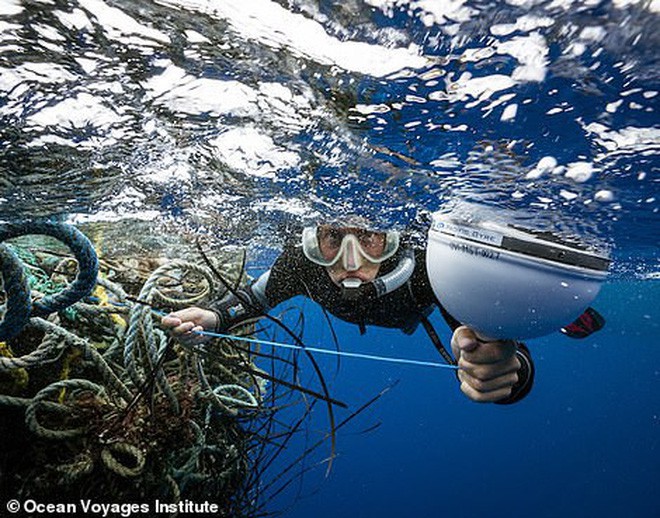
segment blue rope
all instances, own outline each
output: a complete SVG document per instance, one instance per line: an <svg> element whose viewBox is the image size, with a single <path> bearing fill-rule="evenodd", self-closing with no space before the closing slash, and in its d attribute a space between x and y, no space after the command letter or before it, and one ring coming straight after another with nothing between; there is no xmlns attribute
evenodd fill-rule
<svg viewBox="0 0 660 518"><path fill-rule="evenodd" d="M32 307L31 303L30 290L27 277L21 261L11 249L4 245L0 244L0 275L3 280L6 297L6 304L7 310L0 324L0 341L5 341L14 337L22 330L29 320Z"/></svg>
<svg viewBox="0 0 660 518"><path fill-rule="evenodd" d="M60 223L27 221L18 223L8 223L0 225L0 242L23 235L40 234L52 236L67 245L73 253L78 263L78 273L75 280L61 292L44 297L30 305L29 298L29 287L27 299L22 293L24 286L20 281L25 275L21 263L21 274L9 269L5 275L4 265L14 264L13 259L6 254L2 258L3 268L2 272L5 290L7 294L7 311L1 325L0 341L17 335L24 327L29 317L43 317L66 308L87 296L93 291L97 279L99 264L93 245L78 229L70 225Z"/></svg>
<svg viewBox="0 0 660 518"><path fill-rule="evenodd" d="M239 341L288 349L299 350L304 350L315 353L332 355L337 356L372 360L393 363L442 368L454 370L459 368L455 365L451 365L435 362L382 356L351 352L324 349L320 348L295 345L291 344L232 335L207 331L195 331L196 334L212 337ZM167 316L168 314L162 311L152 308L153 312L161 316Z"/></svg>
<svg viewBox="0 0 660 518"><path fill-rule="evenodd" d="M390 357L351 352L324 349L313 347L302 346L258 339L205 331L195 331L196 334L239 341L271 346L282 348L298 350L305 350L311 352L338 356L373 360L392 363L408 364L412 365L434 367L456 370L459 368L455 365L450 365L436 362Z"/></svg>
<svg viewBox="0 0 660 518"><path fill-rule="evenodd" d="M331 350L314 347L302 346L278 342L246 337L206 331L195 331L196 334L212 337L270 346L287 349L298 350L304 350L315 353L333 355L337 356L372 360L393 363L441 368L453 370L457 370L459 366L448 364L421 360L417 360L382 356L351 352ZM152 312L162 317L168 316L169 314L152 306L147 303L135 300L136 303L149 305ZM126 306L126 303L116 302L111 302L115 305L120 306ZM94 296L90 300L97 300Z"/></svg>

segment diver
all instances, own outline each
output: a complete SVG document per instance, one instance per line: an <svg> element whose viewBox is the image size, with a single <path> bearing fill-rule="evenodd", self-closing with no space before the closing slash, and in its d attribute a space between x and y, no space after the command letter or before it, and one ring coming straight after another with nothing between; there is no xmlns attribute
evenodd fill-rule
<svg viewBox="0 0 660 518"><path fill-rule="evenodd" d="M523 343L514 340L483 342L472 329L462 325L447 313L431 288L427 275L424 249L404 244L398 231L381 232L369 230L361 226L339 226L327 224L304 228L299 243L287 245L272 267L249 286L243 287L204 308L192 307L176 311L162 318L162 326L171 329L173 335L186 344L199 344L209 339L197 331L225 332L240 323L262 315L284 301L298 295L308 296L336 317L359 326L362 334L369 325L400 329L410 335L421 323L445 361L458 365L457 375L461 391L474 402L516 403L529 393L534 380L534 367L529 351ZM452 331L451 347L454 358L446 351L428 318L437 306Z"/></svg>

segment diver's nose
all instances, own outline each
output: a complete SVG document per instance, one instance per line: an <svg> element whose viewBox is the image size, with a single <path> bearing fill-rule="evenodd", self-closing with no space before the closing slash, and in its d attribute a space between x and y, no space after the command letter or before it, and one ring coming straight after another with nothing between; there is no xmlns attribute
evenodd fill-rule
<svg viewBox="0 0 660 518"><path fill-rule="evenodd" d="M358 246L356 242L357 241L355 237L349 234L346 238L347 239L345 251L343 257L343 266L346 271L355 271L359 269L362 265L361 255L358 250Z"/></svg>

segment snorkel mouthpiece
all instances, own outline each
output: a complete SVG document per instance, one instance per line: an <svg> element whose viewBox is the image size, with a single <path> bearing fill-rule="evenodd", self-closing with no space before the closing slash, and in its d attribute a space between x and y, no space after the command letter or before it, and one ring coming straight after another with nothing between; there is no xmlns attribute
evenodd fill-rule
<svg viewBox="0 0 660 518"><path fill-rule="evenodd" d="M546 335L569 324L585 310L597 295L606 276L610 263L609 257L589 251L584 246L569 242L547 232L542 233L485 220L467 222L448 214L435 213L429 232L426 261L430 284L438 300L453 317L474 329L480 336L492 339L524 339Z"/></svg>
<svg viewBox="0 0 660 518"><path fill-rule="evenodd" d="M360 296L361 292L360 288L362 287L363 283L360 279L356 278L345 278L341 283L342 297L349 300L355 300Z"/></svg>

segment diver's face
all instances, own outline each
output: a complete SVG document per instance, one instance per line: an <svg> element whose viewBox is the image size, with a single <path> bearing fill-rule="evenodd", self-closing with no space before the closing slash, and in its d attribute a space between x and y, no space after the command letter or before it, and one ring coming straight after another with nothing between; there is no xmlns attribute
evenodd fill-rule
<svg viewBox="0 0 660 518"><path fill-rule="evenodd" d="M320 250L326 260L331 260L341 253L341 257L333 265L326 268L331 279L339 287L344 279L353 278L358 279L364 283L373 281L378 275L380 264L370 261L369 257L380 258L385 250L385 237L384 233L367 231L357 228L340 228L329 226L319 227L318 237Z"/></svg>

